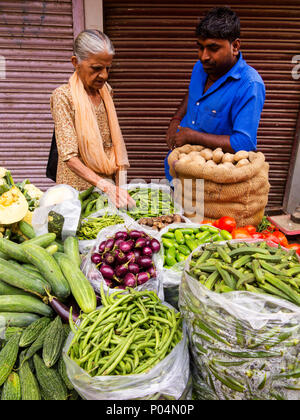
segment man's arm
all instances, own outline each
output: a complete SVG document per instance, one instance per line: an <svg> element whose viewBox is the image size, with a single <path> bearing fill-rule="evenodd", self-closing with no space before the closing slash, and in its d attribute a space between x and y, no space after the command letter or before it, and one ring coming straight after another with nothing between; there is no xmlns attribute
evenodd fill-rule
<svg viewBox="0 0 300 420"><path fill-rule="evenodd" d="M182 101L178 109L172 118L170 122L166 137L166 141L169 148L169 149L173 149L173 148L175 144L175 136L181 121L185 115L187 111L189 92L187 92Z"/></svg>
<svg viewBox="0 0 300 420"><path fill-rule="evenodd" d="M232 107L233 132L231 136L227 135L217 135L199 132L188 128L182 128L175 134L175 142L177 148L187 144L201 145L213 149L220 147L226 152L234 153L241 150L252 151L256 150L257 144L257 132L265 99L265 89L263 83L254 82L250 82L248 86L244 89L236 99Z"/></svg>

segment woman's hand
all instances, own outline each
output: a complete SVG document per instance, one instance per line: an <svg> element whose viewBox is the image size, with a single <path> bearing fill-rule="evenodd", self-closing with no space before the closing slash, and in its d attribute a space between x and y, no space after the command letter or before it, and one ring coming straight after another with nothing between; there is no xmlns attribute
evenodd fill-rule
<svg viewBox="0 0 300 420"><path fill-rule="evenodd" d="M178 129L180 122L179 120L173 119L175 120L171 120L168 130L167 129L166 140L167 144L170 150L173 150L175 146L175 139L176 133Z"/></svg>
<svg viewBox="0 0 300 420"><path fill-rule="evenodd" d="M116 186L112 183L108 181L104 180L102 180L98 182L97 187L106 193L110 199L113 204L118 208L131 208L136 206L136 204L127 191L121 188Z"/></svg>

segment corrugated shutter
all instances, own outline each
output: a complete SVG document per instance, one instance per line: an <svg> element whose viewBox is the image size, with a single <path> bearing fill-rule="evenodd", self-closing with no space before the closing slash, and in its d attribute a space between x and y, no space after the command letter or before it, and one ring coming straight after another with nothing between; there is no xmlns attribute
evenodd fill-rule
<svg viewBox="0 0 300 420"><path fill-rule="evenodd" d="M203 16L205 11L217 5L211 2L168 0L148 0L142 2L138 0L104 0L104 28L115 44L117 53L110 79L115 92L115 99L122 129L129 150L132 167L129 174L131 178L143 178L148 179L164 177L163 160L167 151L165 143L165 134L170 118L174 113L188 87L191 71L197 59L197 53L194 33L198 18ZM270 175L271 187L269 206L274 208L282 206L295 133L296 121L300 103L300 82L292 79L292 57L300 53L300 0L276 0L228 1L220 0L218 5L229 5L240 15L242 27L242 51L247 61L259 71L266 84L267 96L258 135L259 148L266 156L271 165Z"/></svg>
<svg viewBox="0 0 300 420"><path fill-rule="evenodd" d="M70 60L72 54L73 34L72 0L48 1L11 1L0 1L0 54L6 58L6 79L0 81L0 165L12 170L15 181L20 181L28 178L33 183L44 190L55 184L45 176L47 161L52 137L53 127L49 101L51 92L57 87L67 81L72 71Z"/></svg>

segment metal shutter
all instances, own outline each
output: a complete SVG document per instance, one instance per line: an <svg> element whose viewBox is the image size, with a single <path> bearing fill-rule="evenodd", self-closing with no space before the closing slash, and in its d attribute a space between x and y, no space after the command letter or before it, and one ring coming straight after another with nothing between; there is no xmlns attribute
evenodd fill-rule
<svg viewBox="0 0 300 420"><path fill-rule="evenodd" d="M44 190L55 184L45 176L48 156L52 137L53 125L49 102L51 92L57 87L67 81L72 71L70 60L73 48L73 29L72 0L46 1L0 1L0 54L6 58L6 80L0 80L0 165L12 170L15 181L20 181L28 178L33 183Z"/></svg>
<svg viewBox="0 0 300 420"><path fill-rule="evenodd" d="M115 92L115 99L122 129L128 147L132 167L129 174L131 178L141 178L150 179L164 177L163 160L167 151L165 143L165 134L170 118L174 113L188 87L191 71L197 59L194 31L199 18L209 9L216 6L214 2L167 0L149 0L145 1L133 0L104 0L104 29L114 43L117 53L110 79ZM240 16L242 28L242 50L247 62L258 70L265 81L267 92L267 97L258 135L259 150L263 151L271 165L270 175L271 187L269 207L282 207L295 133L297 116L300 103L300 82L292 79L292 57L300 53L300 0L276 0L228 1L220 0L217 5L230 5Z"/></svg>

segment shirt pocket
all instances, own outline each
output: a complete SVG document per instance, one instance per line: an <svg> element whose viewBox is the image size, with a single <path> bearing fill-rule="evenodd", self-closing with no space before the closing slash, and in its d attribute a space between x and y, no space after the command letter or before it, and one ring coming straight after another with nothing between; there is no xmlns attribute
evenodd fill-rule
<svg viewBox="0 0 300 420"><path fill-rule="evenodd" d="M199 109L195 123L197 130L207 133L211 134L222 135L228 134L229 129L228 124L228 114L225 112L219 111L212 109Z"/></svg>

